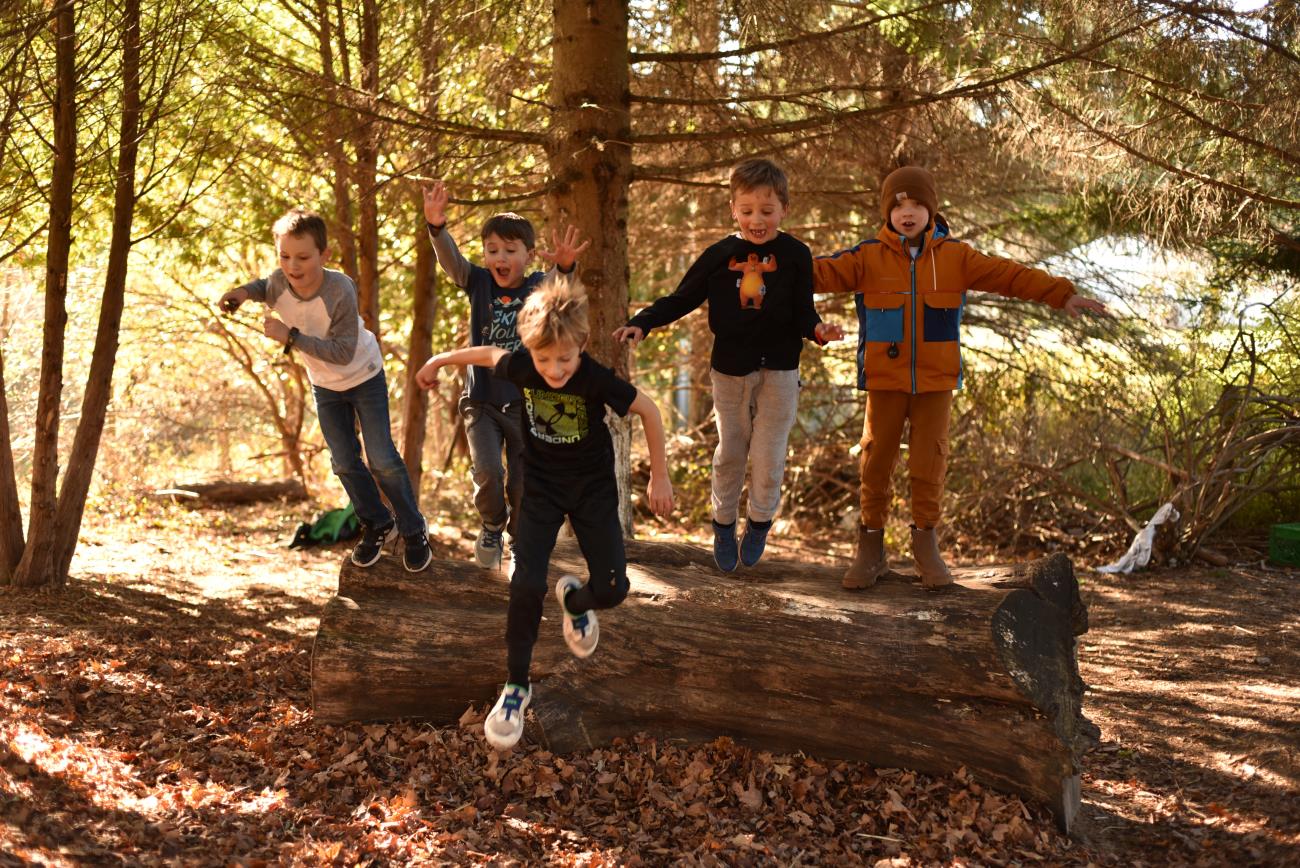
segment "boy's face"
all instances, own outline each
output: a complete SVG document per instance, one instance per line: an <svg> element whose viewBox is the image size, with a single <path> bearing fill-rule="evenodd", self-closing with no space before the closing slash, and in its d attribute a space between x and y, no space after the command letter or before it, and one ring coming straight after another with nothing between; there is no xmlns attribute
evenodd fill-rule
<svg viewBox="0 0 1300 868"><path fill-rule="evenodd" d="M529 349L536 370L550 387L557 389L563 387L579 368L582 347L569 340L565 340L543 346Z"/></svg>
<svg viewBox="0 0 1300 868"><path fill-rule="evenodd" d="M490 233L483 240L485 266L490 272L498 287L505 289L517 288L523 284L526 269L533 256L533 249L526 247L523 241L516 239L510 240L504 239L495 233Z"/></svg>
<svg viewBox="0 0 1300 868"><path fill-rule="evenodd" d="M762 186L738 192L732 197L731 208L733 217L736 221L744 239L755 244L763 244L774 239L787 209L771 186Z"/></svg>
<svg viewBox="0 0 1300 868"><path fill-rule="evenodd" d="M318 291L323 280L323 268L326 251L317 248L314 238L308 232L300 235L285 234L276 238L276 244L280 267L295 292L300 295L313 295Z"/></svg>
<svg viewBox="0 0 1300 868"><path fill-rule="evenodd" d="M914 242L924 234L929 223L930 215L926 207L913 199L905 198L890 210L890 223L894 230L907 238L908 242Z"/></svg>

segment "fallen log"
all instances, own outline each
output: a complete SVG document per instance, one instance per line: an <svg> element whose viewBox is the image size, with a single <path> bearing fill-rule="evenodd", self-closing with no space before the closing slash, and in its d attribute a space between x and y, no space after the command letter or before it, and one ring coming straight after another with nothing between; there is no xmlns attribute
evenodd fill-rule
<svg viewBox="0 0 1300 868"><path fill-rule="evenodd" d="M301 480L290 478L276 481L258 482L223 480L206 483L177 484L170 488L155 490L150 493L156 497L172 498L190 506L220 506L270 502L282 500L298 501L307 499L307 491Z"/></svg>
<svg viewBox="0 0 1300 868"><path fill-rule="evenodd" d="M602 642L593 657L578 661L563 644L556 604L549 599L534 662L534 691L528 735L556 752L582 751L643 730L659 738L705 741L724 735L760 749L851 759L945 775L964 766L987 784L1031 798L1049 807L1067 832L1079 805L1079 758L1096 730L1083 716L1074 637L1087 630L1087 617L1069 559L1061 554L1023 566L954 570L958 585L943 593L924 592L913 578L889 572L872 590L850 593L839 588L839 568L772 559L739 574L722 575L703 551L681 544L629 542L631 593L622 607L601 614ZM435 561L425 573L407 573L396 558L386 557L369 570L343 564L338 594L323 609L312 660L312 699L319 722L423 717L437 724L456 723L470 703L491 703L505 677L506 578L461 562ZM551 575L586 575L578 548L567 542L556 548Z"/></svg>

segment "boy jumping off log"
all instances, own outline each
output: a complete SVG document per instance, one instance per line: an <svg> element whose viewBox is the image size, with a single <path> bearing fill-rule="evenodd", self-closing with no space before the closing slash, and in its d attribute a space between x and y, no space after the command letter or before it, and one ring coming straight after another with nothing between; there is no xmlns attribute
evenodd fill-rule
<svg viewBox="0 0 1300 868"><path fill-rule="evenodd" d="M529 670L546 594L549 562L561 524L568 517L587 563L590 579L584 584L571 574L560 577L554 592L563 610L562 629L567 646L577 657L588 657L600 639L596 611L617 606L629 590L622 530L619 522L613 441L604 420L606 406L623 416L632 411L642 419L652 467L647 494L651 510L663 516L672 510L673 496L667 468L664 432L659 410L653 401L584 352L589 333L586 291L575 279L556 274L532 292L519 314L518 332L523 348L511 352L496 346L476 346L434 355L416 376L423 389L433 387L438 369L447 365L477 365L491 370L495 376L517 385L523 396L525 432L523 496L517 525L506 633L509 678L484 724L488 744L502 750L512 747L523 734L525 711L532 698Z"/></svg>

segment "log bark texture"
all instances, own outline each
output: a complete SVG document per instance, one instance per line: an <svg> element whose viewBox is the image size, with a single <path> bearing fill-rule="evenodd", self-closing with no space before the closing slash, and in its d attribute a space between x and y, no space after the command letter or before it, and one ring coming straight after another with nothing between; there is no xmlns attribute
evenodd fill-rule
<svg viewBox="0 0 1300 868"><path fill-rule="evenodd" d="M555 600L549 600L534 659L529 735L557 753L590 749L643 730L659 738L705 741L724 735L757 748L855 760L942 774L966 767L985 783L1045 803L1067 831L1079 804L1079 758L1096 731L1081 713L1082 684L1075 659L1075 637L1087 630L1087 617L1069 559L1060 554L1028 565L954 570L959 585L944 593L925 592L913 577L890 573L868 592L846 592L839 587L840 568L774 560L737 574L721 575L706 552L681 544L628 542L632 591L624 605L601 615L602 642L593 657L578 661L564 646ZM313 653L312 688L316 717L322 722L423 717L441 725L456 722L469 704L493 702L505 675L504 631L508 588L505 577L462 563L436 560L426 573L406 574L397 558L386 557L369 570L343 565L338 594L324 607ZM551 560L552 580L566 572L586 576L577 546L564 542Z"/></svg>
<svg viewBox="0 0 1300 868"><path fill-rule="evenodd" d="M154 496L176 498L183 504L198 506L220 506L270 502L281 500L298 501L307 499L307 491L301 480L292 478L274 481L254 482L225 480L207 483L179 484L172 488L153 491Z"/></svg>

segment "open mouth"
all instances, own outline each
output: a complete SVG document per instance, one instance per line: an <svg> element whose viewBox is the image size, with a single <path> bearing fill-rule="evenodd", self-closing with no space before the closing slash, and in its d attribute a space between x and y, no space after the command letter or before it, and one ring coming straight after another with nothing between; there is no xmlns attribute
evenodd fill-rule
<svg viewBox="0 0 1300 868"><path fill-rule="evenodd" d="M507 281L510 275L510 268L499 266L494 269L494 273L498 281L504 282Z"/></svg>

